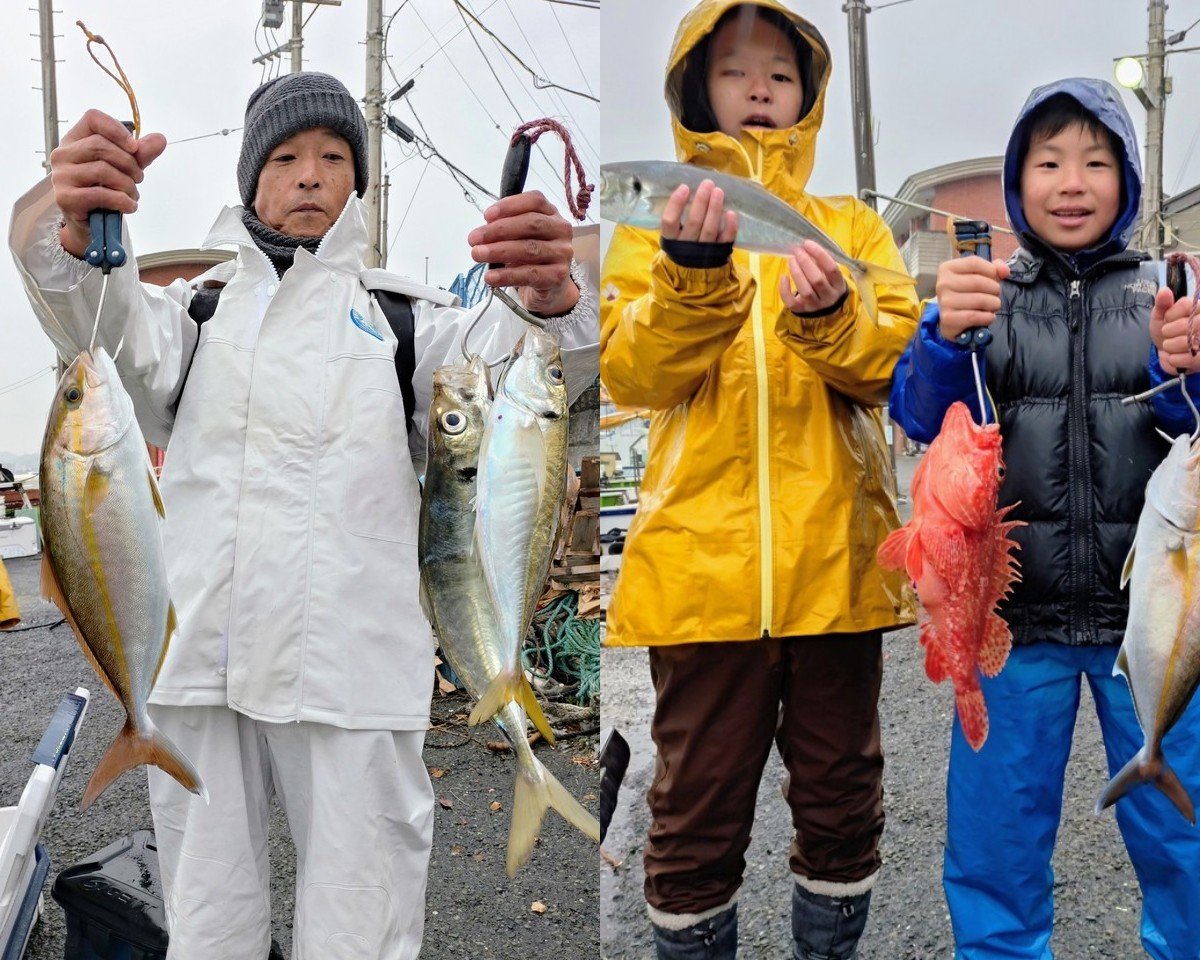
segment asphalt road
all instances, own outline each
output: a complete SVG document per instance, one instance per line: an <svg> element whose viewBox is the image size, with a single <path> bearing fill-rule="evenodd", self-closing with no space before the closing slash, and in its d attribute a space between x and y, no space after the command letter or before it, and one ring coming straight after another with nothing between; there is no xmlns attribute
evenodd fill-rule
<svg viewBox="0 0 1200 960"><path fill-rule="evenodd" d="M885 796L887 823L882 843L883 869L873 896L868 927L860 946L859 960L930 960L953 957L953 940L941 888L941 867L945 818L944 794L953 698L948 684L936 688L925 676L915 627L885 636L885 666L881 708L886 759ZM1052 947L1060 960L1128 960L1145 956L1139 941L1140 892L1111 813L1095 818L1090 807L1108 776L1095 711L1085 684L1066 781L1063 816L1054 860L1056 917ZM601 956L613 960L645 960L654 956L642 891L642 853L649 817L644 800L654 768L654 747L648 736L653 697L644 649L605 649L602 654L603 726L619 728L630 742L633 756L604 848L623 865L601 867ZM785 774L774 751L760 785L756 822L739 905L741 960L776 960L789 955L791 877L786 862L791 837L790 818L779 788ZM897 464L902 491L906 489L917 460L902 457Z"/></svg>
<svg viewBox="0 0 1200 960"><path fill-rule="evenodd" d="M513 881L506 877L504 863L509 822L513 764L510 756L489 751L486 743L502 739L492 726L469 731L458 717L465 714L468 702L458 695L434 698L434 727L426 739L425 762L435 773L436 821L426 903L425 945L421 957L430 960L470 960L487 957L539 960L581 960L597 956L598 873L595 846L551 811L531 860ZM124 712L87 665L68 627L48 628L60 618L56 608L38 599L38 558L6 561L27 625L45 624L43 628L0 637L0 804L16 804L31 770L28 759L62 695L82 685L92 691L92 701L51 816L42 835L53 865L46 890L46 911L32 933L27 960L63 960L66 916L48 893L57 871L81 860L135 829L152 829L144 774L134 771L123 775L85 815L77 811L83 788L122 721ZM534 751L550 771L592 812L598 812L595 736L568 739L552 750L540 744ZM295 854L282 813L276 808L271 826L273 936L289 955L294 904ZM535 902L545 906L544 913L532 910Z"/></svg>

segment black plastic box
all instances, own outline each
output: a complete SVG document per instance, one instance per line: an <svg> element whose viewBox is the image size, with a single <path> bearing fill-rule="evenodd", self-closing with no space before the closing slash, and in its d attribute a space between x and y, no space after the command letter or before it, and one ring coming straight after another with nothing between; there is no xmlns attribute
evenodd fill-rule
<svg viewBox="0 0 1200 960"><path fill-rule="evenodd" d="M52 896L64 909L68 923L64 960L165 960L168 938L154 835L151 831L138 831L106 847L87 860L64 869L53 883Z"/></svg>

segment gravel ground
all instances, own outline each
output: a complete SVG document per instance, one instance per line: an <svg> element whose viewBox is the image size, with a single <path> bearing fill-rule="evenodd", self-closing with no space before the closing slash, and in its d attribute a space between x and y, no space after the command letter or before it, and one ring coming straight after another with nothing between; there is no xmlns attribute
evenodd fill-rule
<svg viewBox="0 0 1200 960"><path fill-rule="evenodd" d="M531 860L513 881L504 871L512 782L512 758L487 750L486 742L501 739L498 730L488 727L470 736L455 716L464 712L468 701L457 695L434 700L435 727L427 738L425 758L431 770L444 772L433 780L438 803L426 905L425 945L421 957L438 960L498 957L532 960L579 960L596 956L598 879L594 845L551 811ZM84 786L121 723L124 712L87 665L66 625L0 636L0 803L17 803L30 771L28 759L62 695L82 685L92 691L92 700L54 809L41 837L53 861L43 917L34 930L26 956L30 960L61 960L65 942L65 916L48 892L56 873L135 829L152 829L144 776L134 771L122 776L84 816L77 812ZM598 769L595 763L596 737L566 740L553 750L541 745L535 751L543 763L590 811L597 812ZM276 808L271 826L273 934L288 956L291 943L295 854L282 813ZM27 625L52 624L60 618L56 608L38 599L38 558L6 561ZM547 908L539 914L530 909L536 900Z"/></svg>
<svg viewBox="0 0 1200 960"><path fill-rule="evenodd" d="M886 757L885 790L887 824L882 843L884 867L874 893L868 926L860 947L860 960L930 960L953 957L953 941L940 883L945 814L944 788L953 700L948 683L937 688L926 679L915 628L885 636L885 667L881 709ZM1063 959L1122 960L1145 956L1138 938L1140 892L1112 816L1094 817L1090 807L1107 774L1095 711L1085 685L1066 782L1063 816L1055 858L1056 923L1052 948ZM619 728L630 742L633 756L604 848L623 863L621 867L601 866L601 957L643 960L654 956L642 894L642 854L649 817L644 798L653 773L654 748L648 734L653 695L644 649L607 649L602 652L603 726ZM790 819L780 791L784 769L773 751L760 787L756 820L739 907L741 957L750 960L789 956L791 877L786 864L791 836ZM897 465L902 490L906 490L917 460L901 457ZM614 576L605 574L608 589Z"/></svg>

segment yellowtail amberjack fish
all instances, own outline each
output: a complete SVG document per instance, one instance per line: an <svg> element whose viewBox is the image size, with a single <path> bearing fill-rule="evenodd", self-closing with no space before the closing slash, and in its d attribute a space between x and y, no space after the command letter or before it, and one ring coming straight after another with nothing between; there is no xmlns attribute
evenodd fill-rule
<svg viewBox="0 0 1200 960"><path fill-rule="evenodd" d="M418 539L422 604L437 634L443 653L473 698L479 699L510 666L505 653L505 638L475 544L475 503L480 449L489 420L490 400L486 366L477 357L471 364L442 367L434 373L428 432L429 444ZM525 737L527 707L545 738L553 743L553 735L522 672L520 698L508 701L493 717L511 745L517 762L506 869L512 876L530 855L546 809L553 805L571 824L598 841L599 824L536 759Z"/></svg>
<svg viewBox="0 0 1200 960"><path fill-rule="evenodd" d="M1180 717L1200 683L1200 440L1184 435L1175 439L1169 453L1151 475L1133 544L1122 574L1122 586L1130 583L1130 607L1128 623L1114 671L1125 676L1132 692L1135 709L1145 736L1144 746L1107 785L1096 803L1097 814L1141 783L1151 783L1165 795L1191 823L1195 823L1194 803L1163 755L1162 739Z"/></svg>
<svg viewBox="0 0 1200 960"><path fill-rule="evenodd" d="M85 790L80 809L86 809L121 773L141 764L153 764L166 771L190 791L208 798L196 769L152 723L145 708L177 621L169 593L160 528L164 510L146 445L113 361L103 349L82 352L69 366L57 387L43 444L40 465L41 519L44 537L42 593L63 611L92 667L126 709L127 721L98 765Z"/></svg>
<svg viewBox="0 0 1200 960"><path fill-rule="evenodd" d="M861 299L873 317L877 308L874 285L912 285L916 282L906 274L851 257L827 234L788 204L752 180L691 165L664 161L628 161L601 165L600 215L608 220L646 229L659 229L666 204L672 193L681 185L688 185L691 198L704 180L710 180L724 192L724 208L737 214L736 246L749 252L789 256L793 248L806 240L814 240L851 274Z"/></svg>

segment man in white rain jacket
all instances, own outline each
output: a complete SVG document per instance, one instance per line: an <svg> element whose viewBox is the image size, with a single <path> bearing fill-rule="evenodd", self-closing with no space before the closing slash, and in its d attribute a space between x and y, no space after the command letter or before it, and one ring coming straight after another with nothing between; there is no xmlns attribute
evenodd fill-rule
<svg viewBox="0 0 1200 960"><path fill-rule="evenodd" d="M408 960L420 951L434 798L421 755L431 699L434 640L418 603L417 533L419 494L394 356L398 342L370 290L387 289L412 296L416 365L414 430L424 431L434 367L457 360L464 331L477 312L458 309L453 296L363 266L368 245L366 123L343 84L325 74L287 75L257 89L248 103L238 177L244 207L223 210L204 246L235 245L238 256L195 280L161 288L139 283L134 265L112 271L97 340L117 361L147 441L169 448L161 488L166 510L164 539L179 626L151 699L153 721L198 767L212 799L208 805L151 767L150 793L167 902L171 960L262 960L269 950L267 826L272 794L284 805L298 854L294 956L316 960ZM90 341L102 277L79 258L88 242L87 212L98 207L133 213L143 170L166 146L160 134L136 139L112 118L91 110L51 154L52 176L20 199L14 212L10 243L34 309L61 356L71 358ZM468 239L475 260L508 265L488 280L513 287L562 339L567 384L573 398L597 375L597 301L570 268L570 226L539 193L501 200ZM497 303L481 320L470 346L495 359L513 347L525 324ZM187 309L198 291L224 283L214 315L199 326Z"/></svg>

